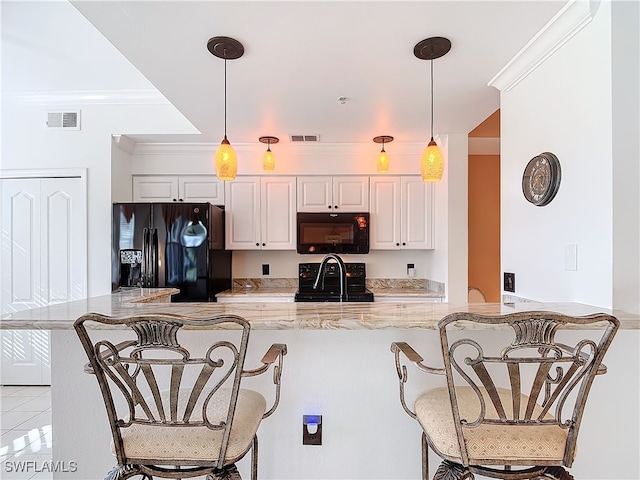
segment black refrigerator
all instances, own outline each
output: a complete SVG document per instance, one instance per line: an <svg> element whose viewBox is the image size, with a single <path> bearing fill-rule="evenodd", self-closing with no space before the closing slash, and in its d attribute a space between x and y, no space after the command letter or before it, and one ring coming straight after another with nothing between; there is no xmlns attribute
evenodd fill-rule
<svg viewBox="0 0 640 480"><path fill-rule="evenodd" d="M231 272L232 252L225 250L224 219L224 209L207 203L176 203L113 203L112 232L112 290L130 287L176 287L181 292L173 296L171 301L214 301L217 293L231 288Z"/></svg>

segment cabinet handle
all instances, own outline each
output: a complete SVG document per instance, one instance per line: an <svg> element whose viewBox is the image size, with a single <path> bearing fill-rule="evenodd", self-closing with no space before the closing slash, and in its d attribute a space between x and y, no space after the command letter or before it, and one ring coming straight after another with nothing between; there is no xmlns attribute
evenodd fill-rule
<svg viewBox="0 0 640 480"><path fill-rule="evenodd" d="M400 243L396 243L396 246L400 246Z"/></svg>
<svg viewBox="0 0 640 480"><path fill-rule="evenodd" d="M174 198L173 201L174 202L176 202L178 200Z"/></svg>
<svg viewBox="0 0 640 480"><path fill-rule="evenodd" d="M402 245L404 246L407 244L404 242L402 242Z"/></svg>
<svg viewBox="0 0 640 480"><path fill-rule="evenodd" d="M256 246L260 246L258 241L257 243L256 241Z"/></svg>
<svg viewBox="0 0 640 480"><path fill-rule="evenodd" d="M262 246L266 246L266 243L262 243Z"/></svg>
<svg viewBox="0 0 640 480"><path fill-rule="evenodd" d="M337 209L338 208L337 204L335 207L334 205L334 209Z"/></svg>
<svg viewBox="0 0 640 480"><path fill-rule="evenodd" d="M181 198L180 197L179 202L182 202L185 201Z"/></svg>
<svg viewBox="0 0 640 480"><path fill-rule="evenodd" d="M333 207L330 205L327 207L330 209Z"/></svg>

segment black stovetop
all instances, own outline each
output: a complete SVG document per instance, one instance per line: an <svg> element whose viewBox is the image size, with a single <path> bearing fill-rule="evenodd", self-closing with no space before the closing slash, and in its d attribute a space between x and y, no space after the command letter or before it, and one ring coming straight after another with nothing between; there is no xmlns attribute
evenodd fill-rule
<svg viewBox="0 0 640 480"><path fill-rule="evenodd" d="M296 293L294 298L295 302L341 302L339 289L337 292L329 291L302 291L298 290ZM372 292L367 289L363 291L357 292L348 292L345 299L341 301L349 302L374 302L374 296Z"/></svg>

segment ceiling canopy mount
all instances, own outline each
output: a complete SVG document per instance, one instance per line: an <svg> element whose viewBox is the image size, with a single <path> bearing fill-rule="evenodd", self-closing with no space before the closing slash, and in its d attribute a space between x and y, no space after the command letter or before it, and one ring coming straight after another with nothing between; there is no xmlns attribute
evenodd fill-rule
<svg viewBox="0 0 640 480"><path fill-rule="evenodd" d="M219 58L230 60L241 58L244 53L244 47L239 41L229 37L223 36L214 36L207 43L207 47L210 53Z"/></svg>

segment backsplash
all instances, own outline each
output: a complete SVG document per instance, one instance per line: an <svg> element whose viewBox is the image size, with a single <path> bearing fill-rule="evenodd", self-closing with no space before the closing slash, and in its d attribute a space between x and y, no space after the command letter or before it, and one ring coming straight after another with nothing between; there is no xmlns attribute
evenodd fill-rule
<svg viewBox="0 0 640 480"><path fill-rule="evenodd" d="M378 289L382 288L397 289L416 289L432 291L444 295L445 293L445 287L444 283L426 279L395 279L373 278L367 278L367 288L373 288Z"/></svg>
<svg viewBox="0 0 640 480"><path fill-rule="evenodd" d="M382 288L395 289L415 289L432 291L444 295L445 291L444 283L426 279L399 279L367 278L367 288L373 288L378 289ZM298 278L237 278L233 280L233 288L298 288Z"/></svg>
<svg viewBox="0 0 640 480"><path fill-rule="evenodd" d="M298 278L238 278L233 280L233 288L298 288Z"/></svg>

